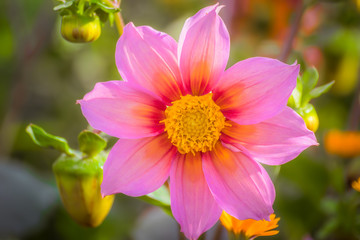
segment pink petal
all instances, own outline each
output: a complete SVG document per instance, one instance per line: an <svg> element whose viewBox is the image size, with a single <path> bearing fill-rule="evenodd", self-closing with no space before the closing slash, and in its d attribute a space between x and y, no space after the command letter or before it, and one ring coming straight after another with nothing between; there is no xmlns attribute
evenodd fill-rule
<svg viewBox="0 0 360 240"><path fill-rule="evenodd" d="M139 138L153 136L163 133L164 125L159 122L165 118L164 111L166 107L161 101L156 99L150 95L132 87L128 83L119 81L108 81L110 82L97 83L94 88L90 93L86 94L83 100L79 100L83 114L93 128L98 129L112 136L120 138Z"/></svg>
<svg viewBox="0 0 360 240"><path fill-rule="evenodd" d="M211 91L218 81L226 66L229 57L230 41L229 34L224 23L217 13L221 8L217 4L201 10L195 15L187 20L182 30L179 40L179 46L178 51L180 67L186 90L190 93L197 95L205 94Z"/></svg>
<svg viewBox="0 0 360 240"><path fill-rule="evenodd" d="M211 191L220 207L229 214L241 220L250 218L255 220L268 219L270 214L273 213L272 207L275 197L275 191L271 180L266 172L261 165L251 159L241 152L235 153L218 143L213 151L204 154L203 167L205 177Z"/></svg>
<svg viewBox="0 0 360 240"><path fill-rule="evenodd" d="M119 193L123 193L127 195L136 197L150 193L159 188L168 179L172 159L176 153L176 150L169 141L166 133L155 137L139 139L119 139L110 152L108 157L104 165L103 176L103 181L101 187L101 191L103 196Z"/></svg>
<svg viewBox="0 0 360 240"><path fill-rule="evenodd" d="M183 92L183 88L177 60L177 43L173 38L166 34L155 30L147 26L135 27L131 22L125 26L123 35L120 38L116 47L116 63L120 74L124 80L130 83L139 85L159 96L168 105L173 101L179 99Z"/></svg>
<svg viewBox="0 0 360 240"><path fill-rule="evenodd" d="M221 79L221 84L213 91L214 101L220 106L223 113L227 118L239 124L245 125L258 123L277 115L286 106L288 99L296 85L296 80L299 73L299 65L287 65L277 60L268 58L256 57L239 62L227 70L225 72Z"/></svg>
<svg viewBox="0 0 360 240"><path fill-rule="evenodd" d="M224 129L221 136L221 140L227 144L231 144L241 150L246 151L251 155L253 159L259 162L270 165L279 165L287 162L297 157L305 149L312 145L318 145L316 138L313 132L307 129L303 120L297 113L287 106L282 112L274 117L258 124L250 125L240 125L230 121L231 126Z"/></svg>
<svg viewBox="0 0 360 240"><path fill-rule="evenodd" d="M181 226L181 230L188 239L197 239L201 234L209 229L216 223L220 216L222 211L217 204L210 192L204 177L202 169L201 154L197 153L195 156L190 153L185 155L178 154L176 159L172 163L170 175L170 188L172 213Z"/></svg>

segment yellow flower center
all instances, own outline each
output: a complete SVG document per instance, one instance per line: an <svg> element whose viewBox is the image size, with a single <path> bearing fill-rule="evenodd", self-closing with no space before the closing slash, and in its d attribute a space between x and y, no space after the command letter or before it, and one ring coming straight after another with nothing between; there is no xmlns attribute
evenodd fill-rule
<svg viewBox="0 0 360 240"><path fill-rule="evenodd" d="M225 118L221 112L219 107L212 99L212 93L201 96L192 96L190 95L182 96L180 100L174 101L172 106L169 106L165 112L167 118L161 122L165 122L165 130L168 134L168 137L171 141L173 145L177 147L179 152L183 154L191 152L194 154L199 151L204 152L211 151L220 137L222 129L227 125L225 122Z"/></svg>

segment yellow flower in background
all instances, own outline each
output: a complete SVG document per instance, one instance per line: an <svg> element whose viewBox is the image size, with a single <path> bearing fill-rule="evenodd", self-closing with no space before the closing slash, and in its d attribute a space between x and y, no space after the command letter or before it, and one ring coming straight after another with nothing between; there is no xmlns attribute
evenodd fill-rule
<svg viewBox="0 0 360 240"><path fill-rule="evenodd" d="M352 184L352 188L359 192L360 192L360 178L359 176L358 180L353 181Z"/></svg>
<svg viewBox="0 0 360 240"><path fill-rule="evenodd" d="M270 236L278 234L279 230L273 230L278 227L278 223L281 218L276 218L275 214L270 214L270 221L249 219L243 220L239 220L234 217L223 211L222 216L221 214L220 220L222 224L227 230L232 232L237 235L243 234L247 239L254 239L260 236Z"/></svg>
<svg viewBox="0 0 360 240"><path fill-rule="evenodd" d="M324 143L326 151L331 154L337 155L343 157L354 157L360 155L360 132L352 131L348 131L330 130L325 136Z"/></svg>

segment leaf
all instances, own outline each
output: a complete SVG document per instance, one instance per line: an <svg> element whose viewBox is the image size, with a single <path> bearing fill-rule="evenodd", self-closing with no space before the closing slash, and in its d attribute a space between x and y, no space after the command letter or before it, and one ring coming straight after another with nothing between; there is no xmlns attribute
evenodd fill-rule
<svg viewBox="0 0 360 240"><path fill-rule="evenodd" d="M69 147L67 142L64 138L52 135L46 132L45 130L38 126L34 124L29 124L26 129L26 131L32 139L34 143L42 147L48 147L56 149L70 156L74 155L74 150L73 150Z"/></svg>
<svg viewBox="0 0 360 240"><path fill-rule="evenodd" d="M90 156L94 156L98 154L103 150L104 150L107 144L106 140L104 139L100 136L99 135L87 130L83 130L79 135L78 138L80 151Z"/></svg>
<svg viewBox="0 0 360 240"><path fill-rule="evenodd" d="M329 91L335 82L336 81L332 81L326 84L315 88L311 90L311 92L309 94L311 98L311 99L316 98Z"/></svg>
<svg viewBox="0 0 360 240"><path fill-rule="evenodd" d="M307 69L303 74L301 80L302 80L303 88L302 93L303 99L302 97L301 105L305 105L310 99L309 100L308 95L310 92L316 85L318 81L319 77L319 75L315 67L314 67Z"/></svg>
<svg viewBox="0 0 360 240"><path fill-rule="evenodd" d="M160 187L160 188L153 192L147 195L139 197L138 198L150 204L161 207L169 216L173 217L170 206L170 194L167 188L164 185Z"/></svg>
<svg viewBox="0 0 360 240"><path fill-rule="evenodd" d="M73 5L74 1L75 0L69 0L71 1L66 1L65 3L58 5L53 8L54 11L56 11L71 7Z"/></svg>

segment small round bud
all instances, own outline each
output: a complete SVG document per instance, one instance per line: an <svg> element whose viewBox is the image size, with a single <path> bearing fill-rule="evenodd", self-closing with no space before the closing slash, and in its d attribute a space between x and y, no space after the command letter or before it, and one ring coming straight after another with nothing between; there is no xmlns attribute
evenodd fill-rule
<svg viewBox="0 0 360 240"><path fill-rule="evenodd" d="M307 104L299 113L305 122L306 125L308 129L314 132L316 132L319 126L319 119L316 111L313 105L311 104Z"/></svg>
<svg viewBox="0 0 360 240"><path fill-rule="evenodd" d="M70 15L66 15L62 17L61 29L61 33L63 37L67 40L71 42L78 43L90 42L94 41L99 38L101 32L101 28L100 21L98 16L92 16Z"/></svg>

